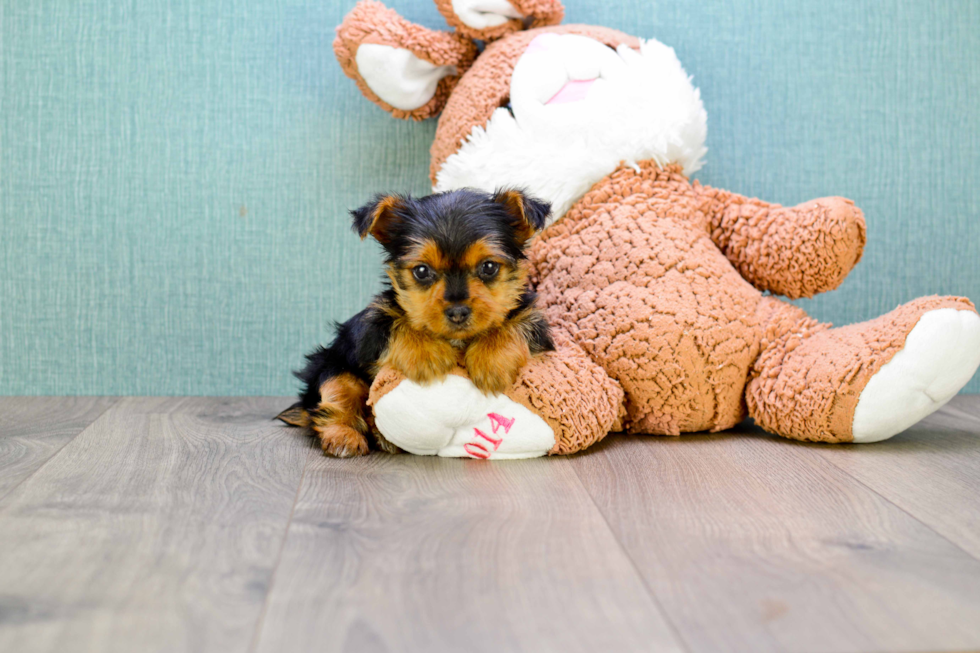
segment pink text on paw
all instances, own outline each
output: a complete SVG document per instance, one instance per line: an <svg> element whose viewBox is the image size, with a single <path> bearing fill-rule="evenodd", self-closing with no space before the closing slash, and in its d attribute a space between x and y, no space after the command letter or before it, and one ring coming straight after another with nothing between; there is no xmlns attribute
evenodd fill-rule
<svg viewBox="0 0 980 653"><path fill-rule="evenodd" d="M484 459L488 459L490 456L490 452L480 444L476 443L468 443L464 445L464 450L470 455L475 458Z"/></svg>
<svg viewBox="0 0 980 653"><path fill-rule="evenodd" d="M484 443L491 445L494 452L499 448L503 441L502 437L494 437L486 433L478 428L474 427L474 440L464 445L464 451L474 458L487 459L491 457L491 452ZM505 434L509 432L517 418L509 418L496 413L490 413L487 415L491 424L492 432L495 436L502 427ZM484 441L482 444L479 439Z"/></svg>
<svg viewBox="0 0 980 653"><path fill-rule="evenodd" d="M496 413L489 413L488 418L490 419L493 433L497 434L499 428L503 427L505 432L508 433L514 423L516 418L508 418Z"/></svg>
<svg viewBox="0 0 980 653"><path fill-rule="evenodd" d="M497 450L502 442L502 438L499 439L489 436L478 428L474 428L475 436L482 438L493 445L494 450Z"/></svg>

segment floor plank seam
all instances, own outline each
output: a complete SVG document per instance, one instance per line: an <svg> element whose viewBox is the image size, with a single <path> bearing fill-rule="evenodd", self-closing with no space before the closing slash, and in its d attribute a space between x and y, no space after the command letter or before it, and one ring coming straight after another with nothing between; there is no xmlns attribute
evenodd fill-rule
<svg viewBox="0 0 980 653"><path fill-rule="evenodd" d="M948 405L939 411L942 412L948 407L952 410L945 410L946 415L960 419L964 419L975 424L980 425L980 415L976 415L962 408L955 406ZM976 395L967 395L971 397L979 397Z"/></svg>
<svg viewBox="0 0 980 653"><path fill-rule="evenodd" d="M262 609L258 617L252 639L247 649L248 653L254 653L257 648L259 639L269 605L269 600L272 594L285 547L288 539L297 504L302 492L305 476L311 463L311 456L308 455L294 496L294 501L287 519L281 541L263 603ZM318 452L320 451L314 447L310 447Z"/></svg>
<svg viewBox="0 0 980 653"><path fill-rule="evenodd" d="M7 490L0 497L0 513L4 512L9 506L3 506L4 500L8 497L18 488L33 477L44 468L53 460L60 455L63 450L80 436L87 431L109 411L119 403L120 397L110 397L110 403L83 428L79 430L76 434L72 436L60 447L53 453L36 469Z"/></svg>
<svg viewBox="0 0 980 653"><path fill-rule="evenodd" d="M665 622L673 633L678 645L685 651L689 653L693 651L690 644L685 640L677 627L673 622L654 591L625 546L610 523L606 515L596 502L595 498L581 478L577 469L573 466L576 480L589 498L598 513L621 551L625 556Z"/></svg>
<svg viewBox="0 0 980 653"><path fill-rule="evenodd" d="M817 451L816 454L819 458L844 474L862 487L898 510L943 540L962 552L970 558L975 560L980 561L978 557L969 551L965 549L958 543L941 533L918 517L899 505L894 501L866 483Z"/></svg>

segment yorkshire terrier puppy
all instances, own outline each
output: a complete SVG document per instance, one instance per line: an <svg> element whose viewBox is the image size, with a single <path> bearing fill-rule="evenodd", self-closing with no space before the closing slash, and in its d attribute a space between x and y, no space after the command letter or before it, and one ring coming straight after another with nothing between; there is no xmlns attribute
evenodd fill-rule
<svg viewBox="0 0 980 653"><path fill-rule="evenodd" d="M536 295L528 283L524 249L530 238L543 227L551 206L512 189L491 194L465 189L415 199L407 196L377 196L371 203L351 212L354 230L363 238L371 235L385 248L386 287L367 308L337 327L337 336L328 348L319 347L307 356L307 366L295 374L305 384L298 402L278 416L289 425L313 427L326 454L343 457L367 454L371 449L398 451L373 428L366 402L370 385L381 366L389 364L409 379L422 385L444 377L458 364L463 364L475 386L488 394L506 391L531 356L554 349L545 317L535 306Z"/></svg>

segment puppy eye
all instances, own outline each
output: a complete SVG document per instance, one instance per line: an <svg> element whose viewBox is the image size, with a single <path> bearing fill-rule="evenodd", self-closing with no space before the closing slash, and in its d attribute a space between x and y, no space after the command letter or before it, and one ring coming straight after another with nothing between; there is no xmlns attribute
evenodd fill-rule
<svg viewBox="0 0 980 653"><path fill-rule="evenodd" d="M432 269L425 265L419 265L414 267L412 271L414 278L418 281L422 282L427 281L431 279L433 275Z"/></svg>
<svg viewBox="0 0 980 653"><path fill-rule="evenodd" d="M496 276L499 270L499 264L493 261L485 261L480 265L478 275L485 279L491 279Z"/></svg>

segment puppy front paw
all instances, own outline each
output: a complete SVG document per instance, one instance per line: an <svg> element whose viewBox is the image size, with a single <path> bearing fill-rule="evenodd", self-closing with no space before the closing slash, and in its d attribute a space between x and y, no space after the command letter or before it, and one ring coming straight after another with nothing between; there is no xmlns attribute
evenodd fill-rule
<svg viewBox="0 0 980 653"><path fill-rule="evenodd" d="M353 428L343 424L331 424L327 425L315 425L314 428L320 440L321 446L325 454L341 458L345 458L364 455L368 454L370 450L367 437Z"/></svg>
<svg viewBox="0 0 980 653"><path fill-rule="evenodd" d="M423 385L444 377L456 367L458 355L454 347L448 342L408 328L396 331L392 336L387 353L381 365L388 364L413 382Z"/></svg>
<svg viewBox="0 0 980 653"><path fill-rule="evenodd" d="M414 367L408 368L400 368L396 365L395 367L400 371L409 379L416 383L425 385L442 378L449 374L455 367L455 358L451 360L444 358L418 362Z"/></svg>
<svg viewBox="0 0 980 653"><path fill-rule="evenodd" d="M497 394L502 393L512 386L521 370L531 357L527 343L520 335L508 330L495 330L472 342L465 353L465 366L468 374L474 385L486 394Z"/></svg>

